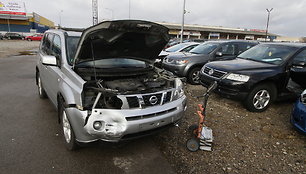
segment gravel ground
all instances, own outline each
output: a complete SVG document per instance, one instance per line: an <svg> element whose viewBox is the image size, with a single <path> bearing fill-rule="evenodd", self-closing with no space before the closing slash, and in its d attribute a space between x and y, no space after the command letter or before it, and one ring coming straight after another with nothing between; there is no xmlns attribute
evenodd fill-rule
<svg viewBox="0 0 306 174"><path fill-rule="evenodd" d="M20 52L27 50L32 50L30 49L38 48L40 43L39 41L35 41L17 40L0 40L0 58L4 58L12 55L16 55L20 54Z"/></svg>
<svg viewBox="0 0 306 174"><path fill-rule="evenodd" d="M306 173L306 137L297 132L292 126L289 121L292 108L294 102L281 102L273 104L268 110L262 113L252 113L243 108L241 103L231 100L223 98L217 94L212 94L209 100L207 108L207 116L206 125L213 129L214 139L213 148L212 152L201 151L193 152L189 152L186 147L186 140L191 137L188 131L188 127L198 121L198 117L196 114L196 105L202 102L201 98L197 98L194 96L202 96L206 88L199 86L187 85L188 108L179 128L175 127L164 133L155 136L154 139L157 143L162 151L178 173L281 173L285 174L294 173Z"/></svg>

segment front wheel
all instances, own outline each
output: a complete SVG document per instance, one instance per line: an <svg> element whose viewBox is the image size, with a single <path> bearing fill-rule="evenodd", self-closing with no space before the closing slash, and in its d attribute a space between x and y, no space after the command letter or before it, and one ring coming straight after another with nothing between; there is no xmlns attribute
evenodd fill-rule
<svg viewBox="0 0 306 174"><path fill-rule="evenodd" d="M273 101L274 101L277 94L277 90L275 86L272 84L262 84L253 88L246 98L245 105L248 110L252 112L262 112L266 110Z"/></svg>
<svg viewBox="0 0 306 174"><path fill-rule="evenodd" d="M68 117L64 107L62 103L59 109L61 122L62 130L64 138L65 145L68 150L73 151L71 150L76 150L78 146L76 140L74 132L71 125Z"/></svg>
<svg viewBox="0 0 306 174"><path fill-rule="evenodd" d="M33 40L29 38L26 40L31 41Z"/></svg>
<svg viewBox="0 0 306 174"><path fill-rule="evenodd" d="M190 71L188 74L188 77L187 78L190 84L199 84L200 80L199 76L201 68L197 67L195 68L194 68L191 70Z"/></svg>

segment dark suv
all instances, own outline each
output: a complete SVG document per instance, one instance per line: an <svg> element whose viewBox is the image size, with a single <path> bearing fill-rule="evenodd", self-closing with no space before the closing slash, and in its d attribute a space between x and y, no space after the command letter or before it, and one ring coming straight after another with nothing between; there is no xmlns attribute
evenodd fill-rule
<svg viewBox="0 0 306 174"><path fill-rule="evenodd" d="M210 41L199 45L194 48L188 53L181 53L170 55L164 58L163 63L163 68L170 71L179 76L183 77L187 77L187 80L192 84L199 84L199 71L203 65L210 61L223 60L227 60L235 58L238 54L258 44L258 42L250 41L226 41Z"/></svg>
<svg viewBox="0 0 306 174"><path fill-rule="evenodd" d="M258 112L265 111L268 107L277 97L289 92L288 87L289 84L295 84L295 85L305 89L306 87L306 44L282 44L280 43L276 44L270 43L268 44L260 44L242 53L234 60L212 62L205 65L200 72L200 76L201 84L207 87L214 81L218 81L218 87L216 91L226 97L239 99L239 100L244 101L245 106L249 111Z"/></svg>

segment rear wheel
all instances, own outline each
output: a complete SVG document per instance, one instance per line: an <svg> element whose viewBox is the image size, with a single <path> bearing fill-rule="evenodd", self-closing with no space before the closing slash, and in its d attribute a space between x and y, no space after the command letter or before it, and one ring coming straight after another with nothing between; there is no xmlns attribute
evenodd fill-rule
<svg viewBox="0 0 306 174"><path fill-rule="evenodd" d="M275 86L272 84L260 84L253 88L246 98L245 105L248 110L252 112L262 112L266 110L273 101L274 101L277 94L277 90Z"/></svg>
<svg viewBox="0 0 306 174"><path fill-rule="evenodd" d="M29 38L26 40L31 41L33 40Z"/></svg>
<svg viewBox="0 0 306 174"><path fill-rule="evenodd" d="M191 70L190 71L188 74L188 77L187 77L190 84L199 84L199 79L200 81L199 76L201 68L197 67L196 67Z"/></svg>
<svg viewBox="0 0 306 174"><path fill-rule="evenodd" d="M47 95L43 87L40 76L39 72L37 72L37 78L36 76L37 80L38 92L40 98L43 99L47 98Z"/></svg>

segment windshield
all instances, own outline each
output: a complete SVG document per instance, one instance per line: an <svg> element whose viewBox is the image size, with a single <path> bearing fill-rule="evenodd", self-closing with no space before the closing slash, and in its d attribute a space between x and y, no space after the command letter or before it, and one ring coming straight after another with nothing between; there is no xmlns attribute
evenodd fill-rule
<svg viewBox="0 0 306 174"><path fill-rule="evenodd" d="M175 52L185 47L187 44L183 43L182 44L178 44L171 47L165 50L167 52Z"/></svg>
<svg viewBox="0 0 306 174"><path fill-rule="evenodd" d="M90 67L103 68L110 69L110 68L114 69L119 68L145 68L150 66L143 61L125 58L112 58L110 59L102 59L94 61L89 61L83 62L77 65L77 67Z"/></svg>
<svg viewBox="0 0 306 174"><path fill-rule="evenodd" d="M67 60L70 65L72 65L73 61L76 51L77 47L80 37L74 36L68 36L66 39L67 56Z"/></svg>
<svg viewBox="0 0 306 174"><path fill-rule="evenodd" d="M280 64L285 60L287 56L291 54L293 52L298 48L281 45L259 45L254 47L253 47L246 51L242 53L237 57L239 58L248 59L267 63L279 65Z"/></svg>
<svg viewBox="0 0 306 174"><path fill-rule="evenodd" d="M191 50L190 49L190 53L197 54L208 54L215 50L218 46L220 44L214 43L203 43L205 44L201 44L197 46Z"/></svg>

